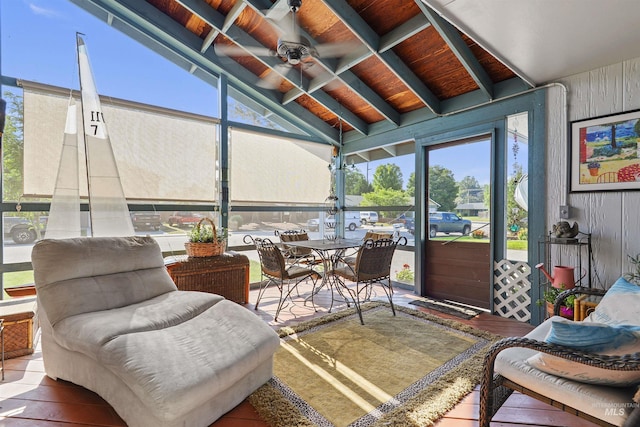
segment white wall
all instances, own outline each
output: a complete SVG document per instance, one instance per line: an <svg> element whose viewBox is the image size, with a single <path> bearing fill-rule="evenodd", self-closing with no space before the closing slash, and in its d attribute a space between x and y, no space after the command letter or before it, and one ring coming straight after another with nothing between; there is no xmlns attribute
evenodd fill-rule
<svg viewBox="0 0 640 427"><path fill-rule="evenodd" d="M620 275L632 269L626 255L640 254L640 191L569 193L568 164L570 129L570 122L616 113L640 109L640 58L631 60L571 76L560 81L567 89L565 110L565 97L563 88L556 86L549 89L548 93L546 189L547 193L546 221L548 228L559 220L559 205L568 204L572 207L570 222L577 221L581 231L592 233L594 266L595 274L594 286L608 288ZM573 256L574 251L563 248L560 253L552 253L552 257L560 255L563 261Z"/></svg>

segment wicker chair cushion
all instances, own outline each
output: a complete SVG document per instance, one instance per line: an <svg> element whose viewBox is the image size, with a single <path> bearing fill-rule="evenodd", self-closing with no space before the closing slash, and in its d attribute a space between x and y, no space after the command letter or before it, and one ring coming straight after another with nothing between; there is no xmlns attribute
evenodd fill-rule
<svg viewBox="0 0 640 427"><path fill-rule="evenodd" d="M591 313L586 320L606 324L640 325L640 286L634 284L629 282L621 276L611 287L606 293L592 314Z"/></svg>
<svg viewBox="0 0 640 427"><path fill-rule="evenodd" d="M640 327L634 326L613 326L590 322L574 322L564 319L554 319L547 335L545 341L574 348L581 351L611 355L621 355L640 352ZM547 373L585 383L624 387L640 383L640 371L617 371L607 370L586 365L543 353L539 353L526 360L531 366Z"/></svg>

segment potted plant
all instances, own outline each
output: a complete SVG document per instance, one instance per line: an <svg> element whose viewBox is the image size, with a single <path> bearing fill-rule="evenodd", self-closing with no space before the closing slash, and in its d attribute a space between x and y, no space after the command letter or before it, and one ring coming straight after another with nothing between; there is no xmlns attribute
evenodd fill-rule
<svg viewBox="0 0 640 427"><path fill-rule="evenodd" d="M640 285L640 253L635 256L628 255L629 260L634 267L635 271L632 271L624 274L624 278L628 281L637 285Z"/></svg>
<svg viewBox="0 0 640 427"><path fill-rule="evenodd" d="M554 313L554 304L559 294L560 294L567 289L563 283L560 288L549 286L543 293L543 298L537 301L538 305L546 304L547 313L550 318ZM574 316L574 307L575 295L571 295L564 300L564 304L560 308L560 316L573 320Z"/></svg>
<svg viewBox="0 0 640 427"><path fill-rule="evenodd" d="M228 231L222 227L218 234L215 224L208 218L202 218L198 223L191 231L188 235L189 241L184 244L188 255L194 257L207 257L220 255L225 251L227 241ZM210 225L204 225L202 221L208 221Z"/></svg>
<svg viewBox="0 0 640 427"><path fill-rule="evenodd" d="M600 166L601 166L599 162L589 162L587 166L588 169L591 176L597 176Z"/></svg>

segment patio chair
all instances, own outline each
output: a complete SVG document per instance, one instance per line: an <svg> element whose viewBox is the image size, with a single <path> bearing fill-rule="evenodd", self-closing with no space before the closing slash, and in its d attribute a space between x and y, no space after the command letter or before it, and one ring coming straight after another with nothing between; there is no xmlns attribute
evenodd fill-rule
<svg viewBox="0 0 640 427"><path fill-rule="evenodd" d="M394 316L396 315L392 299L393 291L390 273L393 254L398 244L406 244L406 238L401 236L398 240L386 239L375 240L371 239L366 240L357 252L355 264L351 265L339 260L333 264L336 266L332 271L335 281L336 289L341 296L352 300L359 316L361 324L364 324L361 308L361 303L369 301L374 283L379 283L386 293ZM355 286L349 286L340 278L355 282Z"/></svg>
<svg viewBox="0 0 640 427"><path fill-rule="evenodd" d="M283 231L275 230L274 234L278 237L283 244L282 247L283 255L288 263L295 264L301 263L313 265L320 263L315 256L312 249L295 246L286 245L286 242L310 240L306 230L301 229L299 230L289 230Z"/></svg>
<svg viewBox="0 0 640 427"><path fill-rule="evenodd" d="M320 276L317 272L310 268L297 265L287 264L280 248L269 239L265 238L254 238L250 236L244 236L245 243L253 242L260 258L262 279L255 306L255 310L257 310L262 297L267 288L272 284L276 286L280 293L280 296L273 321L277 321L278 316L283 307L287 298L291 298L291 293L296 290L300 283L311 279L313 284L311 295L312 304L315 311L315 306L313 302L313 296L318 279Z"/></svg>
<svg viewBox="0 0 640 427"><path fill-rule="evenodd" d="M389 239L396 240L400 235L396 232L377 232L368 230L363 239L363 243L370 239L376 241L382 239ZM355 267L356 259L358 251L344 255L341 259L342 262L349 265L353 268Z"/></svg>

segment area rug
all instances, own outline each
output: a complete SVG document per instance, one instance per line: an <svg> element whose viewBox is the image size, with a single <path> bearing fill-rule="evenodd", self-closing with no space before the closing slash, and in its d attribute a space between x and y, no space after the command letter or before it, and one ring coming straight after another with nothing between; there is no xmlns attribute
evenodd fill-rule
<svg viewBox="0 0 640 427"><path fill-rule="evenodd" d="M451 409L479 383L484 356L491 343L500 337L461 324L406 308L396 306L397 316L393 317L389 304L371 303L363 306L365 326L361 325L353 309L325 316L293 327L280 329L281 345L275 356L273 378L250 396L249 400L264 420L272 427L311 426L336 427L403 426L430 426Z"/></svg>
<svg viewBox="0 0 640 427"><path fill-rule="evenodd" d="M470 307L450 301L427 298L415 300L410 302L410 304L417 305L422 307L431 309L458 317L464 319L470 319L482 313L482 310L470 308Z"/></svg>

